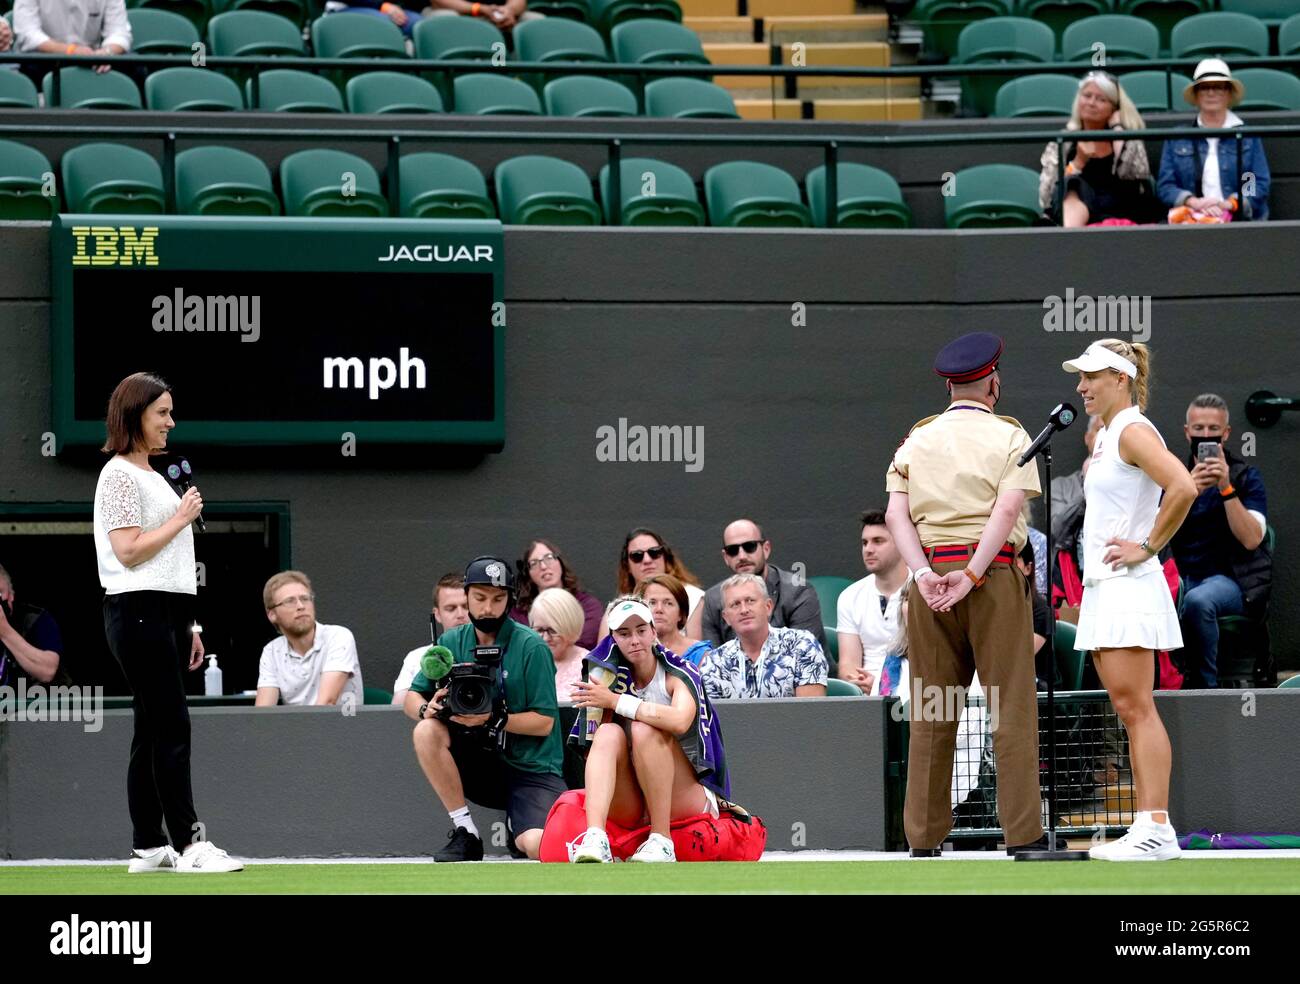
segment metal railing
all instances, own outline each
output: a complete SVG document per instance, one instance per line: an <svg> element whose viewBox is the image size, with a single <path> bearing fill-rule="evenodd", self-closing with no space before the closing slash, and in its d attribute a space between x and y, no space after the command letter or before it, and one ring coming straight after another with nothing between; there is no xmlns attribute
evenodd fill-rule
<svg viewBox="0 0 1300 984"><path fill-rule="evenodd" d="M0 124L0 138L19 139L36 137L63 138L83 136L88 139L139 138L157 139L161 142L166 207L174 211L174 168L177 142L187 140L260 141L275 140L386 145L388 200L394 214L399 213L401 152L404 143L493 143L604 146L609 167L609 193L605 208L608 226L621 225L621 162L625 148L633 145L761 147L767 146L821 148L826 169L826 202L822 220L826 229L838 226L838 166L842 150L881 148L1056 142L1058 151L1058 192L1062 189L1065 164L1064 143L1080 139L1167 139L1173 137L1226 137L1236 139L1240 161L1240 143L1246 136L1300 136L1300 124L1268 124L1216 129L1184 126L1129 130L1078 131L1062 130L1005 130L992 126L977 132L953 134L803 134L756 132L733 133L621 132L616 135L565 130L557 119L556 126L534 131L321 129L202 126L182 127L153 125L121 126L33 124Z"/></svg>

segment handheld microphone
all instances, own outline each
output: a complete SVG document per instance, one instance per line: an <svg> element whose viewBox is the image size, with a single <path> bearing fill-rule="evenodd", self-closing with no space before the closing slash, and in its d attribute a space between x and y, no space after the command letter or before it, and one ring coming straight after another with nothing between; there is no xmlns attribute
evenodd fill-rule
<svg viewBox="0 0 1300 984"><path fill-rule="evenodd" d="M454 661L454 655L449 648L439 645L433 645L427 649L425 654L421 658L421 670L428 681L437 681L447 676Z"/></svg>
<svg viewBox="0 0 1300 984"><path fill-rule="evenodd" d="M1028 461L1032 460L1045 445L1049 443L1053 434L1066 428L1072 424L1077 413L1074 407L1066 402L1058 405L1052 411L1047 425L1034 440L1030 446L1020 457L1017 462L1018 466L1024 466Z"/></svg>
<svg viewBox="0 0 1300 984"><path fill-rule="evenodd" d="M177 460L167 467L167 478L180 489L183 494L192 487L192 469L186 457L178 456ZM206 532L206 526L201 513L194 522L199 532Z"/></svg>

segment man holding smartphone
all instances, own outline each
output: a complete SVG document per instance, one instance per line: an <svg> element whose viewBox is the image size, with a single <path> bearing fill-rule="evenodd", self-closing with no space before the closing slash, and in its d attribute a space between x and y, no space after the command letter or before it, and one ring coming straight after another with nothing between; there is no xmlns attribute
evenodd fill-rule
<svg viewBox="0 0 1300 984"><path fill-rule="evenodd" d="M1182 526L1172 540L1173 554L1187 588L1180 620L1185 645L1183 656L1186 689L1216 688L1218 684L1218 618L1228 615L1264 616L1271 585L1271 555L1264 541L1267 527L1265 490L1259 471L1233 454L1226 445L1231 432L1227 403L1217 394L1207 393L1194 398L1187 410L1184 430L1190 447L1188 466L1199 494Z"/></svg>

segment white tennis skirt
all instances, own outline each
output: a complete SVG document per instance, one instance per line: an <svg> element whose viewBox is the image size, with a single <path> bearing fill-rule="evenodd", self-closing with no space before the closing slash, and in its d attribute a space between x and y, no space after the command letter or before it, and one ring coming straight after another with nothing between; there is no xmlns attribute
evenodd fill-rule
<svg viewBox="0 0 1300 984"><path fill-rule="evenodd" d="M1158 569L1144 575L1107 578L1084 587L1074 647L1079 650L1134 647L1155 650L1171 650L1181 648L1183 643L1178 619L1163 571Z"/></svg>

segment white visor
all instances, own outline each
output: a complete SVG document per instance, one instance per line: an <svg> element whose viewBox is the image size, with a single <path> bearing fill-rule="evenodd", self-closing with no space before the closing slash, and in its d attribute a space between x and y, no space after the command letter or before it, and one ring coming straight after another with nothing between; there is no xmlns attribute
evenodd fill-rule
<svg viewBox="0 0 1300 984"><path fill-rule="evenodd" d="M1099 343L1093 343L1087 347L1083 355L1062 363L1063 370L1067 372L1096 372L1105 369L1114 369L1136 379L1137 373L1137 365Z"/></svg>
<svg viewBox="0 0 1300 984"><path fill-rule="evenodd" d="M641 602L635 601L626 601L619 604L608 616L608 626L610 631L620 628L626 621L635 616L642 618L648 624L653 625L653 616L651 610Z"/></svg>

